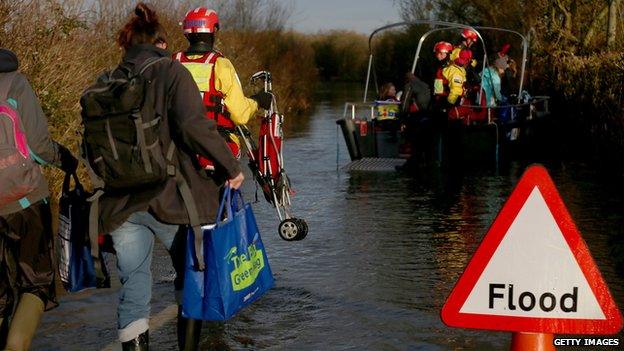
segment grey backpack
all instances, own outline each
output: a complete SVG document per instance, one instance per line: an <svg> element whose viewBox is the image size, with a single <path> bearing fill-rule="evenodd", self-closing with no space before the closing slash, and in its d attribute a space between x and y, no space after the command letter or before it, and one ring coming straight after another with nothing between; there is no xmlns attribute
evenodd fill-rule
<svg viewBox="0 0 624 351"><path fill-rule="evenodd" d="M8 92L18 72L5 73L0 80L0 209L15 202L19 202L24 207L28 207L29 201L25 198L36 189L43 180L43 175L38 165L31 159L26 137L17 108L15 100L8 98Z"/></svg>

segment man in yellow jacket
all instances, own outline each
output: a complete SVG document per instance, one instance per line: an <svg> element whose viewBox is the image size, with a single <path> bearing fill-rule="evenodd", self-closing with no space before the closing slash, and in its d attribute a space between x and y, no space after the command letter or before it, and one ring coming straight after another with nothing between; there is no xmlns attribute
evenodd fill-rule
<svg viewBox="0 0 624 351"><path fill-rule="evenodd" d="M219 28L218 16L214 10L199 7L188 12L183 22L184 33L190 44L189 49L173 54L174 59L182 63L190 72L197 84L207 110L207 118L216 120L218 128L236 157L240 157L240 142L236 132L236 125L246 124L259 108L269 109L272 102L272 95L264 92L259 93L249 98L245 97L240 81L232 63L219 52L214 50L213 46L215 35ZM209 171L214 171L214 165L211 160L204 158L199 158L200 166Z"/></svg>
<svg viewBox="0 0 624 351"><path fill-rule="evenodd" d="M241 152L240 142L236 132L236 126L246 124L259 108L270 109L274 97L269 93L261 92L249 98L245 96L238 76L232 63L219 52L214 50L213 46L215 35L219 28L219 22L217 13L210 9L200 7L189 11L186 15L183 22L184 33L190 44L189 49L174 54L173 58L183 64L191 74L196 83L201 94L206 108L206 118L216 120L218 130L225 139L233 154L239 159ZM178 314L177 330L178 338L178 345L180 350L198 350L199 338L202 324L201 320L183 318L180 307ZM213 160L203 157L198 157L198 164L212 175L216 171ZM178 274L176 281L176 290L182 291L183 283L183 267L179 267L180 263L174 259L174 265Z"/></svg>
<svg viewBox="0 0 624 351"><path fill-rule="evenodd" d="M460 51L459 56L443 69L442 73L444 77L448 82L448 87L449 93L447 97L447 102L452 105L456 104L460 98L464 96L464 92L466 80L466 67L472 58L472 54L470 50L465 49Z"/></svg>

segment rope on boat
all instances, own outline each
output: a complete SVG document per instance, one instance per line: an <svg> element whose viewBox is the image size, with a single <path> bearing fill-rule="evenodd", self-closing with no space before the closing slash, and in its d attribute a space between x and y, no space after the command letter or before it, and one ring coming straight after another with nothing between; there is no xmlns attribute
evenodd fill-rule
<svg viewBox="0 0 624 351"><path fill-rule="evenodd" d="M339 154L340 150L339 149L340 129L339 125L336 125L336 169L338 172L339 168Z"/></svg>

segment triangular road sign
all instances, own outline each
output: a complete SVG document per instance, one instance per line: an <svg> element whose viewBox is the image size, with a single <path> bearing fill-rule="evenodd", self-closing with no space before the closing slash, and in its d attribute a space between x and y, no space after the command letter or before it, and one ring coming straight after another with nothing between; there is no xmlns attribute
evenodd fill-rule
<svg viewBox="0 0 624 351"><path fill-rule="evenodd" d="M599 271L551 179L543 166L531 166L524 174L493 223L447 300L441 312L442 319L447 326L482 329L567 334L606 334L617 333L622 327L622 317Z"/></svg>

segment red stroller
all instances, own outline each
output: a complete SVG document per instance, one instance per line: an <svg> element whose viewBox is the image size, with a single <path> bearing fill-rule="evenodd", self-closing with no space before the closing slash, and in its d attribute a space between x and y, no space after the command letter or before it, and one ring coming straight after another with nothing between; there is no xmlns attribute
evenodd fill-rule
<svg viewBox="0 0 624 351"><path fill-rule="evenodd" d="M290 197L292 193L290 181L284 169L284 162L282 150L283 136L282 128L284 116L278 112L275 97L270 108L265 112L260 125L258 144L254 143L249 129L245 126L237 126L240 135L244 141L249 159L249 166L257 183L262 190L266 200L275 207L280 221L278 232L283 239L288 241L301 240L307 236L308 226L305 220L293 217L291 213L291 201ZM265 92L272 93L272 81L270 71L261 71L254 74L251 78L252 82L263 81Z"/></svg>

